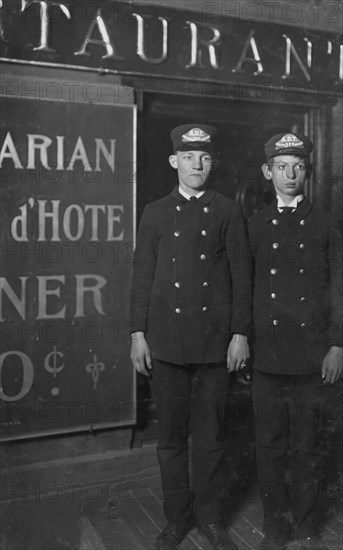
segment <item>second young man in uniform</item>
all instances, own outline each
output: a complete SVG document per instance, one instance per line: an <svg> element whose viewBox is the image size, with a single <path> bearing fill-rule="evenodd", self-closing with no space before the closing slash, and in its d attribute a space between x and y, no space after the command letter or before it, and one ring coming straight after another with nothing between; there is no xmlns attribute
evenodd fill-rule
<svg viewBox="0 0 343 550"><path fill-rule="evenodd" d="M323 472L323 451L319 437L319 425L325 397L325 384L335 383L342 372L343 348L343 300L342 241L341 232L329 213L311 204L304 196L304 183L310 172L310 155L313 145L308 137L295 133L284 133L272 137L265 146L267 161L262 167L266 179L272 181L277 197L271 205L251 218L248 225L255 266L254 305L255 336L252 390L256 419L257 468L263 508L265 537L260 550L283 550L294 536L302 550L322 550L326 548L319 535L320 519L317 506L318 484Z"/></svg>

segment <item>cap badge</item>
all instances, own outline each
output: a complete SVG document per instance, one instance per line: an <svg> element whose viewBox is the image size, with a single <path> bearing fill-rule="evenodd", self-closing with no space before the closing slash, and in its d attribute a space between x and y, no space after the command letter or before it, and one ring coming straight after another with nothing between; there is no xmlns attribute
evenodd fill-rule
<svg viewBox="0 0 343 550"><path fill-rule="evenodd" d="M194 128L190 130L187 133L182 135L182 141L185 142L210 142L211 138L209 134L208 134L203 130L199 128Z"/></svg>
<svg viewBox="0 0 343 550"><path fill-rule="evenodd" d="M277 143L276 141L275 148L276 150L279 149L298 147L302 147L304 145L303 141L302 141L292 134L285 134Z"/></svg>

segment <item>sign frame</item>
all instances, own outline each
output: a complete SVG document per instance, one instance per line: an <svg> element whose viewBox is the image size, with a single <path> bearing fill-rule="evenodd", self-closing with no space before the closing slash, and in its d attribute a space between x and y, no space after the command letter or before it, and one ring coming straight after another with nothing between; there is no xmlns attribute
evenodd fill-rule
<svg viewBox="0 0 343 550"><path fill-rule="evenodd" d="M4 99L4 83L11 83L12 87L11 93L6 97L26 101L33 101L53 102L57 83L62 91L61 97L57 100L61 105L70 103L70 86L73 85L73 102L77 105L81 105L85 108L92 103L83 90L91 90L91 85L96 86L102 91L101 98L97 104L102 108L106 107L111 113L111 108L120 107L131 113L132 127L131 141L133 170L132 174L131 199L132 203L130 236L132 248L135 246L136 232L136 205L137 187L136 176L137 156L137 106L134 101L133 89L122 85L119 79L107 78L106 82L92 71L83 79L78 79L79 73L74 66L72 71L68 71L61 67L58 73L47 68L31 67L21 67L18 72L18 66L15 62L13 65L6 64L6 70L2 74L2 83L0 95ZM37 423L33 422L33 429L22 430L14 425L8 426L3 425L0 440L5 441L34 438L56 434L77 433L115 427L132 426L136 424L136 373L130 364L128 340L125 344L119 344L127 347L127 360L122 368L131 369L129 392L118 405L112 417L96 419L88 418L82 423L71 423L57 426L51 423L51 427L40 429ZM35 91L30 84L34 81L36 93L31 93ZM69 83L69 89L63 88L65 83ZM44 85L47 92L44 96L42 92ZM2 420L7 417L2 413ZM128 272L132 271L127 266ZM124 305L128 309L128 303ZM112 109L113 114L116 109Z"/></svg>

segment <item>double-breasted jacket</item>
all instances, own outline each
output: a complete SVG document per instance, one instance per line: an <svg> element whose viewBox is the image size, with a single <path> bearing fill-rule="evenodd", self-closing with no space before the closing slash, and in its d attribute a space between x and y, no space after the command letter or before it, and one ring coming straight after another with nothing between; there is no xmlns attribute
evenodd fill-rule
<svg viewBox="0 0 343 550"><path fill-rule="evenodd" d="M254 326L254 368L266 372L285 374L304 374L320 370L324 356L331 345L343 346L343 282L342 259L342 234L329 213L314 206L305 198L291 215L279 213L275 202L251 218L248 223L248 228L254 262L254 299L253 304Z"/></svg>
<svg viewBox="0 0 343 550"><path fill-rule="evenodd" d="M235 202L212 190L208 190L198 199L189 201L179 193L176 187L171 194L146 206L140 223L133 265L133 279L131 297L131 332L144 331L153 356L158 359L178 364L219 362L225 360L227 349L232 333L247 334L251 320L251 261L246 229L240 208Z"/></svg>

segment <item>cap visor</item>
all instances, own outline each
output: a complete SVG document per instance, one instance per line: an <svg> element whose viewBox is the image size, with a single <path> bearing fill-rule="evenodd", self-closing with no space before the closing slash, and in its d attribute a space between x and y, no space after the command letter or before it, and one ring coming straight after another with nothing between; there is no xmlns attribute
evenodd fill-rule
<svg viewBox="0 0 343 550"><path fill-rule="evenodd" d="M185 151L200 150L212 152L214 151L214 148L212 144L201 142L188 142L190 143L185 143L178 145L180 146L175 147L175 151Z"/></svg>
<svg viewBox="0 0 343 550"><path fill-rule="evenodd" d="M271 158L282 155L293 155L301 157L308 157L310 153L306 153L295 148L284 148L286 149L281 149L276 152L275 152L267 157L268 159Z"/></svg>

